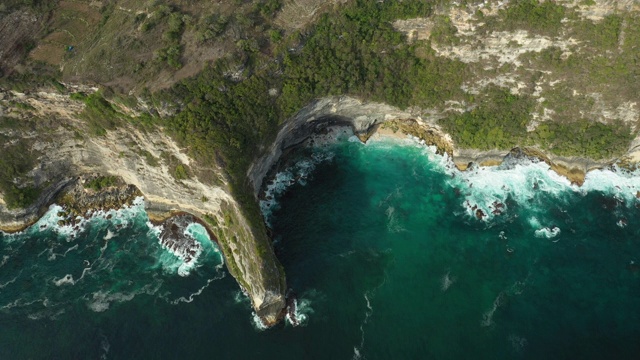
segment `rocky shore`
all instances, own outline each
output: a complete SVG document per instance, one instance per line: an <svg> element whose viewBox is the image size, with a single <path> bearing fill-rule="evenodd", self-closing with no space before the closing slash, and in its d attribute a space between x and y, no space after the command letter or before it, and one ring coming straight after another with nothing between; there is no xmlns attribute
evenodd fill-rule
<svg viewBox="0 0 640 360"><path fill-rule="evenodd" d="M130 203L138 196L144 196L147 213L152 222L173 226L172 217L188 214L195 220L202 223L223 252L228 269L252 301L254 309L266 325L273 325L282 319L286 305L285 292L287 288L284 271L274 254L263 224L257 219L248 220L239 205L230 194L224 181L214 182L196 176L180 180L176 179L163 159L170 157L197 173L218 174L221 169L198 169L197 164L184 154L174 141L159 130L146 132L127 127L108 132L105 137L79 139L61 127L54 142L37 142L44 155L31 176L47 184L36 203L24 209L8 210L0 198L0 230L7 232L21 230L35 222L55 202L66 207L70 219L78 215L84 216L94 210L117 208ZM276 169L284 154L292 151L311 137L331 127L346 126L364 143L373 137L391 137L404 138L410 135L436 147L441 154L448 154L459 169L464 170L471 164L482 166L493 166L501 164L510 157L527 157L546 162L553 170L566 177L573 183L581 185L588 171L608 166L611 162L600 162L587 159L555 157L533 148L514 149L510 151L482 151L457 149L450 137L437 126L435 115L425 119L416 113L401 110L385 104L364 102L348 97L331 97L314 101L284 123L275 140L251 166L247 174L257 200L270 171ZM94 190L86 185L98 176L112 176L118 180L102 189ZM167 241L167 247L180 248L180 242ZM72 118L77 116L69 111L65 116ZM173 236L168 232L167 240Z"/></svg>
<svg viewBox="0 0 640 360"><path fill-rule="evenodd" d="M483 166L499 166L509 157L519 156L546 162L552 170L579 186L583 184L587 173L592 170L604 168L613 164L617 160L601 161L584 158L555 156L531 147L516 148L509 150L495 150L483 151L471 149L457 149L449 134L442 131L432 118L424 119L417 115L402 111L384 104L372 103L364 103L352 98L344 97L333 97L319 100L302 109L299 113L284 124L269 150L251 166L247 174L254 188L255 195L259 197L266 177L275 168L279 167L278 163L284 155L303 143L313 135L319 133L332 126L340 125L350 127L354 134L364 143L373 137L382 137L405 138L409 135L424 141L425 145L435 145L439 154L448 154L458 169L464 171L472 164ZM631 153L629 157L633 162L634 158Z"/></svg>

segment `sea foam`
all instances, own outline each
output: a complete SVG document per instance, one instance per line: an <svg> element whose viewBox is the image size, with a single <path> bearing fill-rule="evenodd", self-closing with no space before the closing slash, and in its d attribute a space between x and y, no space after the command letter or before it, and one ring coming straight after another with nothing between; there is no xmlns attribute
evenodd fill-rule
<svg viewBox="0 0 640 360"><path fill-rule="evenodd" d="M592 192L598 192L612 197L629 206L636 204L640 193L640 170L628 171L615 166L609 169L601 169L589 171L582 186L574 185L566 178L553 171L546 162L526 159L516 159L498 166L475 166L463 171L458 170L451 158L447 154L437 155L435 146L428 146L422 141L412 136L405 139L385 139L372 142L371 146L386 148L393 146L408 146L420 149L425 160L436 170L448 176L448 185L459 190L462 198L461 205L469 217L489 222L496 216L506 213L511 202L535 210L540 210L543 200L540 196L553 197L558 204L565 204L568 196L583 196Z"/></svg>
<svg viewBox="0 0 640 360"><path fill-rule="evenodd" d="M308 159L303 159L296 162L291 166L282 171L278 172L270 182L265 186L264 197L260 202L261 211L265 219L266 223L270 226L270 222L273 211L279 209L278 198L290 188L294 184L305 186L309 178L312 174L318 164L327 161L331 161L335 155L332 151L323 151L318 148L318 151L313 153Z"/></svg>

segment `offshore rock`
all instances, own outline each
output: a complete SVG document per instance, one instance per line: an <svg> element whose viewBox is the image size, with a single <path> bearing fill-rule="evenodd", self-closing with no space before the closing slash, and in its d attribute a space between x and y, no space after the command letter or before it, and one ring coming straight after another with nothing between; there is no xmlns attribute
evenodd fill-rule
<svg viewBox="0 0 640 360"><path fill-rule="evenodd" d="M189 266L196 260L202 251L202 245L192 237L185 235L186 228L197 220L191 214L183 214L172 217L164 221L162 225L163 229L159 237L159 242L161 246L183 261L185 265Z"/></svg>
<svg viewBox="0 0 640 360"><path fill-rule="evenodd" d="M25 94L0 88L0 94L4 99L3 105L4 117L15 117L19 123L34 118L52 120L33 122L35 133L31 127L4 129L5 135L16 141L22 141L35 156L32 169L14 182L41 189L39 198L31 205L22 209L10 209L0 192L0 229L4 231L19 231L32 224L48 210L49 205L55 202L65 206L69 224L78 216L88 216L93 210L117 208L129 203L139 196L143 196L146 210L151 221L159 223L180 212L187 212L206 221L206 226L216 237L224 255L227 267L251 300L257 314L269 325L276 324L285 305L286 282L283 270L274 253L259 215L247 220L245 211L230 192L224 169L214 166L206 167L192 159L185 150L160 128L140 129L126 122L100 136L92 136L81 116L85 103L53 88L44 87ZM87 182L98 176L120 179L97 191ZM94 93L97 89L87 86L64 84L70 92ZM176 179L174 169L179 164L190 171L190 178ZM190 245L183 249L176 243L169 246L186 259L190 254ZM136 116L138 109L128 109L122 104L113 104L121 113ZM25 103L30 110L5 108L4 104Z"/></svg>

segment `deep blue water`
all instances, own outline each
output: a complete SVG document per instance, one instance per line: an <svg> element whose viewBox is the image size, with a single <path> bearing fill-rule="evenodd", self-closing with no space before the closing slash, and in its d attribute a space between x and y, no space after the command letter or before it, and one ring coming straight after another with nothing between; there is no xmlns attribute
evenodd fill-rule
<svg viewBox="0 0 640 360"><path fill-rule="evenodd" d="M289 284L297 293L301 326L282 325L263 331L255 325L250 305L224 267L220 253L198 224L189 229L205 248L196 265L181 277L180 261L157 244L158 228L151 227L141 205L115 212L109 221L103 214L84 223L83 230L71 237L69 229L57 227L55 207L40 223L18 235L0 235L0 359L47 358L250 358L372 359L433 358L637 358L640 353L640 242L640 202L635 196L640 187L640 177L608 171L591 172L583 188L577 188L548 170L545 164L517 163L459 173L447 159L412 141L396 142L385 140L363 144L343 140L334 145L301 150L288 169L278 174L269 191L277 201L261 204L274 234L276 252L285 267Z"/></svg>

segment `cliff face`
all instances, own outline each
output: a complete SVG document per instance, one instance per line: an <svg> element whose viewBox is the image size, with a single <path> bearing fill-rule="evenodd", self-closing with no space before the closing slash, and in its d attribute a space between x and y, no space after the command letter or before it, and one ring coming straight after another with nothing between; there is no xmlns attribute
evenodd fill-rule
<svg viewBox="0 0 640 360"><path fill-rule="evenodd" d="M36 202L25 209L9 209L2 193L0 193L0 230L17 230L37 220L52 202L64 200L64 193L73 193L74 203L81 203L84 209L92 191L86 187L88 173L94 176L113 176L118 182L132 185L144 196L146 208L151 220L161 220L181 211L188 212L204 220L215 235L223 251L228 268L251 299L257 314L268 324L274 324L285 305L286 281L281 267L274 254L264 229L249 222L230 193L222 169L203 167L191 159L161 128L143 129L126 123L102 136L88 136L85 122L80 119L85 104L51 90L45 89L29 94L1 90L0 115L14 122L28 122L36 118L34 126L42 119L51 119L46 129L14 126L0 130L15 141L22 142L34 158L32 169L20 179L15 179L18 185L30 184L43 189ZM81 88L86 92L96 91L90 88ZM102 202L95 206L105 206ZM16 107L18 103L26 105Z"/></svg>
<svg viewBox="0 0 640 360"><path fill-rule="evenodd" d="M94 176L113 176L130 194L143 194L150 218L160 221L178 212L188 212L204 220L216 238L224 254L228 269L251 299L257 315L268 325L278 322L285 306L286 281L284 271L275 256L261 219L248 219L240 204L231 195L222 169L202 167L194 161L160 128L141 128L125 123L101 136L86 136L86 123L78 118L85 107L82 102L73 100L68 96L42 90L31 94L2 91L0 101L2 114L6 120L27 121L31 118L55 120L46 123L47 130L29 127L2 128L0 134L26 143L30 152L37 155L33 168L20 181L44 188L37 201L27 208L10 210L0 195L0 229L14 230L34 222L52 202L65 200L64 194L69 193L86 208L92 191L84 184ZM464 169L470 161L483 165L498 165L509 151L484 152L455 148L450 136L439 129L436 123L443 113L419 110L419 115L383 104L363 102L350 97L331 97L314 101L284 123L275 140L252 165L247 174L257 197L269 172L277 163L284 151L304 142L308 137L332 125L350 126L363 142L381 127L388 131L410 134L437 146L440 151L448 153L459 168ZM580 184L586 171L606 165L586 159L550 157L534 149L525 149L525 154L539 158L549 163L552 168ZM85 92L96 91L90 88L81 88ZM20 107L16 108L17 103L29 105ZM10 150L11 143L4 146ZM95 206L109 206L100 203Z"/></svg>
<svg viewBox="0 0 640 360"><path fill-rule="evenodd" d="M533 148L481 151L456 147L450 136L437 125L437 120L444 117L447 113L417 109L415 114L411 110L406 111L381 103L364 102L348 97L330 97L315 101L304 108L293 117L285 122L273 143L258 160L253 163L247 174L253 186L255 195L259 196L269 171L275 167L284 152L302 143L312 135L332 125L350 126L363 143L371 136L377 132L380 127L402 136L411 135L423 140L429 145L435 145L440 153L447 153L458 168L464 171L471 162L483 166L492 166L499 165L515 151L548 163L552 170L567 178L573 183L581 186L588 171L605 167L615 162L626 163L637 163L639 156L637 142L632 143L627 153L620 159L599 161L587 158L558 156Z"/></svg>
<svg viewBox="0 0 640 360"><path fill-rule="evenodd" d="M255 195L259 194L267 173L271 170L286 149L301 143L313 134L320 131L328 126L339 124L352 127L355 133L365 137L375 126L391 119L408 119L413 117L410 112L402 111L394 107L385 104L360 101L349 97L330 97L315 101L302 109L293 117L286 121L278 133L274 142L257 161L255 161L249 169L247 174L253 186Z"/></svg>

